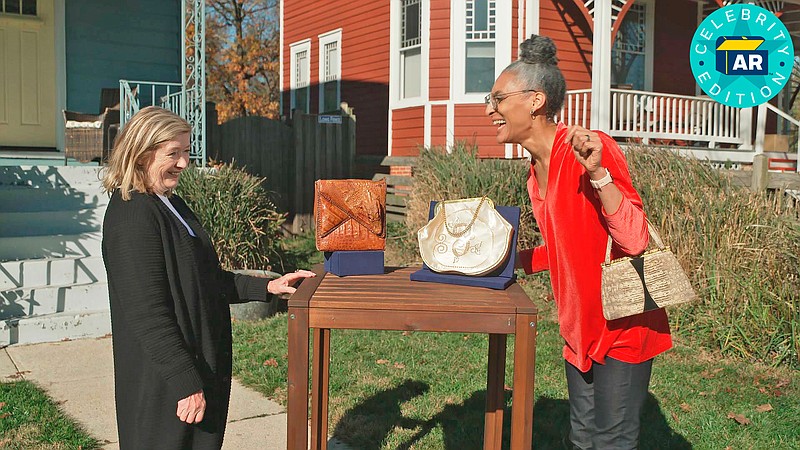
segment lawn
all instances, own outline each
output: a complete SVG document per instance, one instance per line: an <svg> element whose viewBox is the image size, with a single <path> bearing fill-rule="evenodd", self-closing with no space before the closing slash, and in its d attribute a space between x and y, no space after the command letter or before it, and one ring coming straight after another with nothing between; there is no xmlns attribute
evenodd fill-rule
<svg viewBox="0 0 800 450"><path fill-rule="evenodd" d="M331 339L330 432L357 449L473 449L482 447L483 413L488 337L476 334L333 330ZM642 428L641 449L719 448L744 449L800 449L800 373L791 369L766 367L720 357L677 342L675 349L656 359ZM523 281L524 287L540 308L541 314L537 338L536 394L534 418L534 443L537 448L562 448L562 440L568 429L568 408L561 350L562 342L543 278L533 277ZM234 323L234 374L246 384L282 403L286 400L287 340L287 317L282 314L263 321ZM512 369L506 365L507 405L510 409ZM507 364L512 362L513 340L509 340ZM506 413L506 434L511 413Z"/></svg>
<svg viewBox="0 0 800 450"><path fill-rule="evenodd" d="M45 392L29 381L16 381L8 383L0 383L0 449L19 450L36 448L40 450L93 449L98 447L98 442L84 431L72 420L65 416L54 402Z"/></svg>

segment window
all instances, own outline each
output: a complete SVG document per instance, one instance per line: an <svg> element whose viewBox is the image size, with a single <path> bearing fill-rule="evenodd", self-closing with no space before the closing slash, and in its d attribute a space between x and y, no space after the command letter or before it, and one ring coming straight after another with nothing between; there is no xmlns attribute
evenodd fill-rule
<svg viewBox="0 0 800 450"><path fill-rule="evenodd" d="M401 75L400 92L400 98L405 99L421 96L422 42L422 9L421 0L402 0L401 17L400 71Z"/></svg>
<svg viewBox="0 0 800 450"><path fill-rule="evenodd" d="M340 106L341 72L341 29L319 36L320 48L320 70L319 77L320 81L319 106L320 113L339 111Z"/></svg>
<svg viewBox="0 0 800 450"><path fill-rule="evenodd" d="M0 12L11 14L31 16L37 16L37 0L0 0Z"/></svg>
<svg viewBox="0 0 800 450"><path fill-rule="evenodd" d="M489 92L494 82L495 74L496 0L466 0L466 39L465 72L465 93L482 93Z"/></svg>
<svg viewBox="0 0 800 450"><path fill-rule="evenodd" d="M625 86L637 90L650 90L652 83L652 36L648 36L648 32L652 34L652 21L648 9L652 10L652 5L647 2L637 2L632 4L621 23L612 47L612 65L611 69L612 85Z"/></svg>
<svg viewBox="0 0 800 450"><path fill-rule="evenodd" d="M310 88L310 39L290 45L291 55L291 77L290 81L291 95L291 111L297 110L308 114L310 110L309 96Z"/></svg>

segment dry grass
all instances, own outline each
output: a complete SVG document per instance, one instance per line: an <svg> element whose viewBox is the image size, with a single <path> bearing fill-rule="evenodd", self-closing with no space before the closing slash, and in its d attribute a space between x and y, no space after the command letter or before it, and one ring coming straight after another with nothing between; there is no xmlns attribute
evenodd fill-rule
<svg viewBox="0 0 800 450"><path fill-rule="evenodd" d="M652 150L641 147L629 149L627 155L635 185L643 197L647 213L677 254L702 298L702 303L682 308L672 315L674 326L683 334L696 337L712 348L718 348L724 353L773 364L787 363L797 367L800 344L800 224L797 217L798 210L774 193L754 192L734 186L728 177L700 161L680 157L670 152Z"/></svg>

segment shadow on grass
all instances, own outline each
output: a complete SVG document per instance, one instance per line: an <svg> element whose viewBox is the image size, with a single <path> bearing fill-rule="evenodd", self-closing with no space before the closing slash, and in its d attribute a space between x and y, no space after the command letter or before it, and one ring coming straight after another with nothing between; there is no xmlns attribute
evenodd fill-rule
<svg viewBox="0 0 800 450"><path fill-rule="evenodd" d="M429 389L429 384L413 380L405 380L403 383L393 388L381 391L369 397L346 412L337 425L332 435L359 449L379 449L387 436L395 427L412 429L424 424L421 421L404 417L401 411L402 404L418 396L425 394Z"/></svg>
<svg viewBox="0 0 800 450"><path fill-rule="evenodd" d="M547 397L539 397L534 406L534 428L533 441L536 449L559 449L570 448L566 445L569 429L569 402L564 399L555 399ZM642 414L641 423L640 442L639 449L644 450L689 450L693 447L684 437L671 429L657 400L652 394L648 394Z"/></svg>
<svg viewBox="0 0 800 450"><path fill-rule="evenodd" d="M485 390L476 391L461 404L448 404L436 415L425 421L407 418L402 415L401 408L403 403L425 393L429 387L426 383L408 380L397 387L380 392L366 399L345 413L333 434L357 448L366 449L379 449L394 428L419 429L409 438L405 439L397 448L401 450L409 450L435 428L440 427L443 435L442 448L446 450L482 449L484 424ZM567 400L541 397L534 404L534 425L533 440L535 449L565 449L569 427L569 405ZM649 394L643 411L640 450L690 450L692 446L685 438L670 428L656 398ZM509 448L511 411L508 407L504 413L503 436L503 448ZM512 393L507 391L505 395L506 404L510 403Z"/></svg>

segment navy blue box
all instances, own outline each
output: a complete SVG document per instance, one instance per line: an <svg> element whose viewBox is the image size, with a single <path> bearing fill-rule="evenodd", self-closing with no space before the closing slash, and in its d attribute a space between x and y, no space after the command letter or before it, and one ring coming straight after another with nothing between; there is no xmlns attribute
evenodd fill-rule
<svg viewBox="0 0 800 450"><path fill-rule="evenodd" d="M507 206L495 206L496 210L510 223L513 229L511 243L510 254L504 266L491 274L484 276L470 276L438 273L431 271L424 263L422 268L409 276L412 281L435 282L449 284L483 287L500 290L505 289L517 279L514 270L516 260L517 236L521 213L519 207ZM429 213L429 218L433 218L433 213L436 202L431 202Z"/></svg>
<svg viewBox="0 0 800 450"><path fill-rule="evenodd" d="M324 252L324 270L339 276L384 274L384 251L335 251L333 252Z"/></svg>

